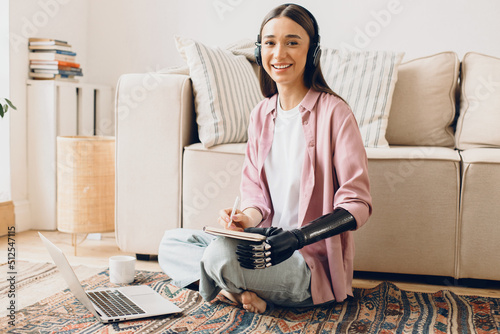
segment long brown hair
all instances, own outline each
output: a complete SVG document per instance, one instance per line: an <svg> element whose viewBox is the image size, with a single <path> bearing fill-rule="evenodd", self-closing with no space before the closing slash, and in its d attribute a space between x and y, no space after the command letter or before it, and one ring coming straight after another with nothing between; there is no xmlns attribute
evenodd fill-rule
<svg viewBox="0 0 500 334"><path fill-rule="evenodd" d="M286 4L276 7L267 14L262 23L260 29L259 36L261 35L264 25L272 19L280 17L286 17L291 19L304 28L308 34L310 39L310 44L314 40L316 36L319 36L319 32L316 31L315 22L313 22L312 14L301 6L294 4ZM328 85L325 80L322 73L320 63L316 66L306 66L304 74L304 83L307 88L311 88L317 91L331 94L335 96L339 97ZM268 75L263 66L260 66L259 73L259 78L262 94L266 97L270 97L277 93L277 86L273 79Z"/></svg>

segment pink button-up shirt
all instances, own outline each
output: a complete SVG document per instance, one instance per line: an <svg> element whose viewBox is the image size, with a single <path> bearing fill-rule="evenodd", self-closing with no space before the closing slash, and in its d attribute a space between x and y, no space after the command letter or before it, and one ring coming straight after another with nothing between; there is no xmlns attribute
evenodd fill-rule
<svg viewBox="0 0 500 334"><path fill-rule="evenodd" d="M371 201L366 154L356 120L349 106L340 99L330 94L318 92L310 89L299 106L306 143L306 150L300 185L299 226L303 226L313 220L338 208L343 208L353 215L359 228L366 222L371 213ZM273 209L264 169L264 162L272 146L276 111L277 94L261 101L251 113L248 131L248 139L241 183L242 208L254 207L262 213L263 219L259 226L264 228L272 225ZM318 304L333 300L342 301L352 293L354 247L353 232L349 231L338 235L306 246L300 250L311 271L311 292L314 303Z"/></svg>

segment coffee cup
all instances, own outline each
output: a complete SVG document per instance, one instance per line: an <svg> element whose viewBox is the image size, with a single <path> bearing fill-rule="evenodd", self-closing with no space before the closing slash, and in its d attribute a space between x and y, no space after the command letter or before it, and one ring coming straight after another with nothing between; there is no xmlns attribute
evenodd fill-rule
<svg viewBox="0 0 500 334"><path fill-rule="evenodd" d="M135 276L135 266L136 258L132 256L127 256L122 255L118 256L114 256L110 257L109 262L109 275L111 283L120 284L124 284L133 283Z"/></svg>

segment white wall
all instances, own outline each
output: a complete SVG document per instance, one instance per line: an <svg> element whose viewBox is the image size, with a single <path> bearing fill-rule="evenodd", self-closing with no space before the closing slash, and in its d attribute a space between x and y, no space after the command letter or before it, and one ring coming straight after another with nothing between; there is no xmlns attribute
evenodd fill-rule
<svg viewBox="0 0 500 334"><path fill-rule="evenodd" d="M176 34L194 38L209 45L223 46L243 38L255 38L263 18L271 8L286 1L266 0L198 0L180 1L150 0L146 1L126 0L91 0L89 15L88 80L114 85L121 73L150 71L184 63L175 49L174 38ZM406 60L448 50L456 51L461 59L467 51L480 52L500 57L500 45L497 41L497 33L500 29L500 0L488 0L469 1L463 0L365 0L351 1L297 0L315 15L319 23L322 45L328 47L337 47L348 45L367 50L393 50L406 52Z"/></svg>
<svg viewBox="0 0 500 334"><path fill-rule="evenodd" d="M83 69L88 71L87 58L88 35L87 31L88 15L88 0L10 0L10 79L11 97L18 110L11 114L11 176L12 198L15 207L16 231L22 231L30 228L32 218L37 219L30 216L27 172L27 152L26 147L27 143L26 122L26 81L28 77L28 37L40 37L55 38L69 41L77 55L77 59L82 65Z"/></svg>
<svg viewBox="0 0 500 334"><path fill-rule="evenodd" d="M16 221L29 221L29 195L27 191L26 168L26 83L28 69L27 50L27 38L33 36L57 38L69 41L77 53L84 72L82 81L115 86L120 74L151 71L184 64L175 47L174 38L175 34L194 38L209 45L224 46L243 38L255 39L262 19L271 8L287 1L267 0L23 0L10 0L10 60L10 95L19 110L11 115L11 142L12 198L16 206ZM296 0L314 14L320 25L321 42L324 47L350 46L363 50L393 50L406 52L405 60L449 50L457 52L460 58L469 50L500 57L500 44L497 36L500 29L500 0L478 0L473 2L464 0L364 0L352 1L330 0Z"/></svg>
<svg viewBox="0 0 500 334"><path fill-rule="evenodd" d="M9 126L11 109L4 118L0 118L0 202L8 201L11 199L10 182L10 157L9 153L10 147L10 130ZM8 47L9 43L8 37L9 27L9 2L0 2L0 98L9 98L9 51Z"/></svg>

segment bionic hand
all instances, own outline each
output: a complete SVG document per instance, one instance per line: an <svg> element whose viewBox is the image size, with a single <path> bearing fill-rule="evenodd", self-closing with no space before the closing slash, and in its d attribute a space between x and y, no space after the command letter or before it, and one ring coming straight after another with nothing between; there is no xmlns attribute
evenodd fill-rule
<svg viewBox="0 0 500 334"><path fill-rule="evenodd" d="M247 228L244 232L258 233L267 236L266 240L259 244L240 243L237 248L238 261L242 267L250 269L262 269L282 262L290 257L295 251L305 246L316 242L356 228L356 222L354 217L346 210L340 208L331 213L322 216L313 221L309 224L298 229L294 229L289 231L274 227L264 228Z"/></svg>

